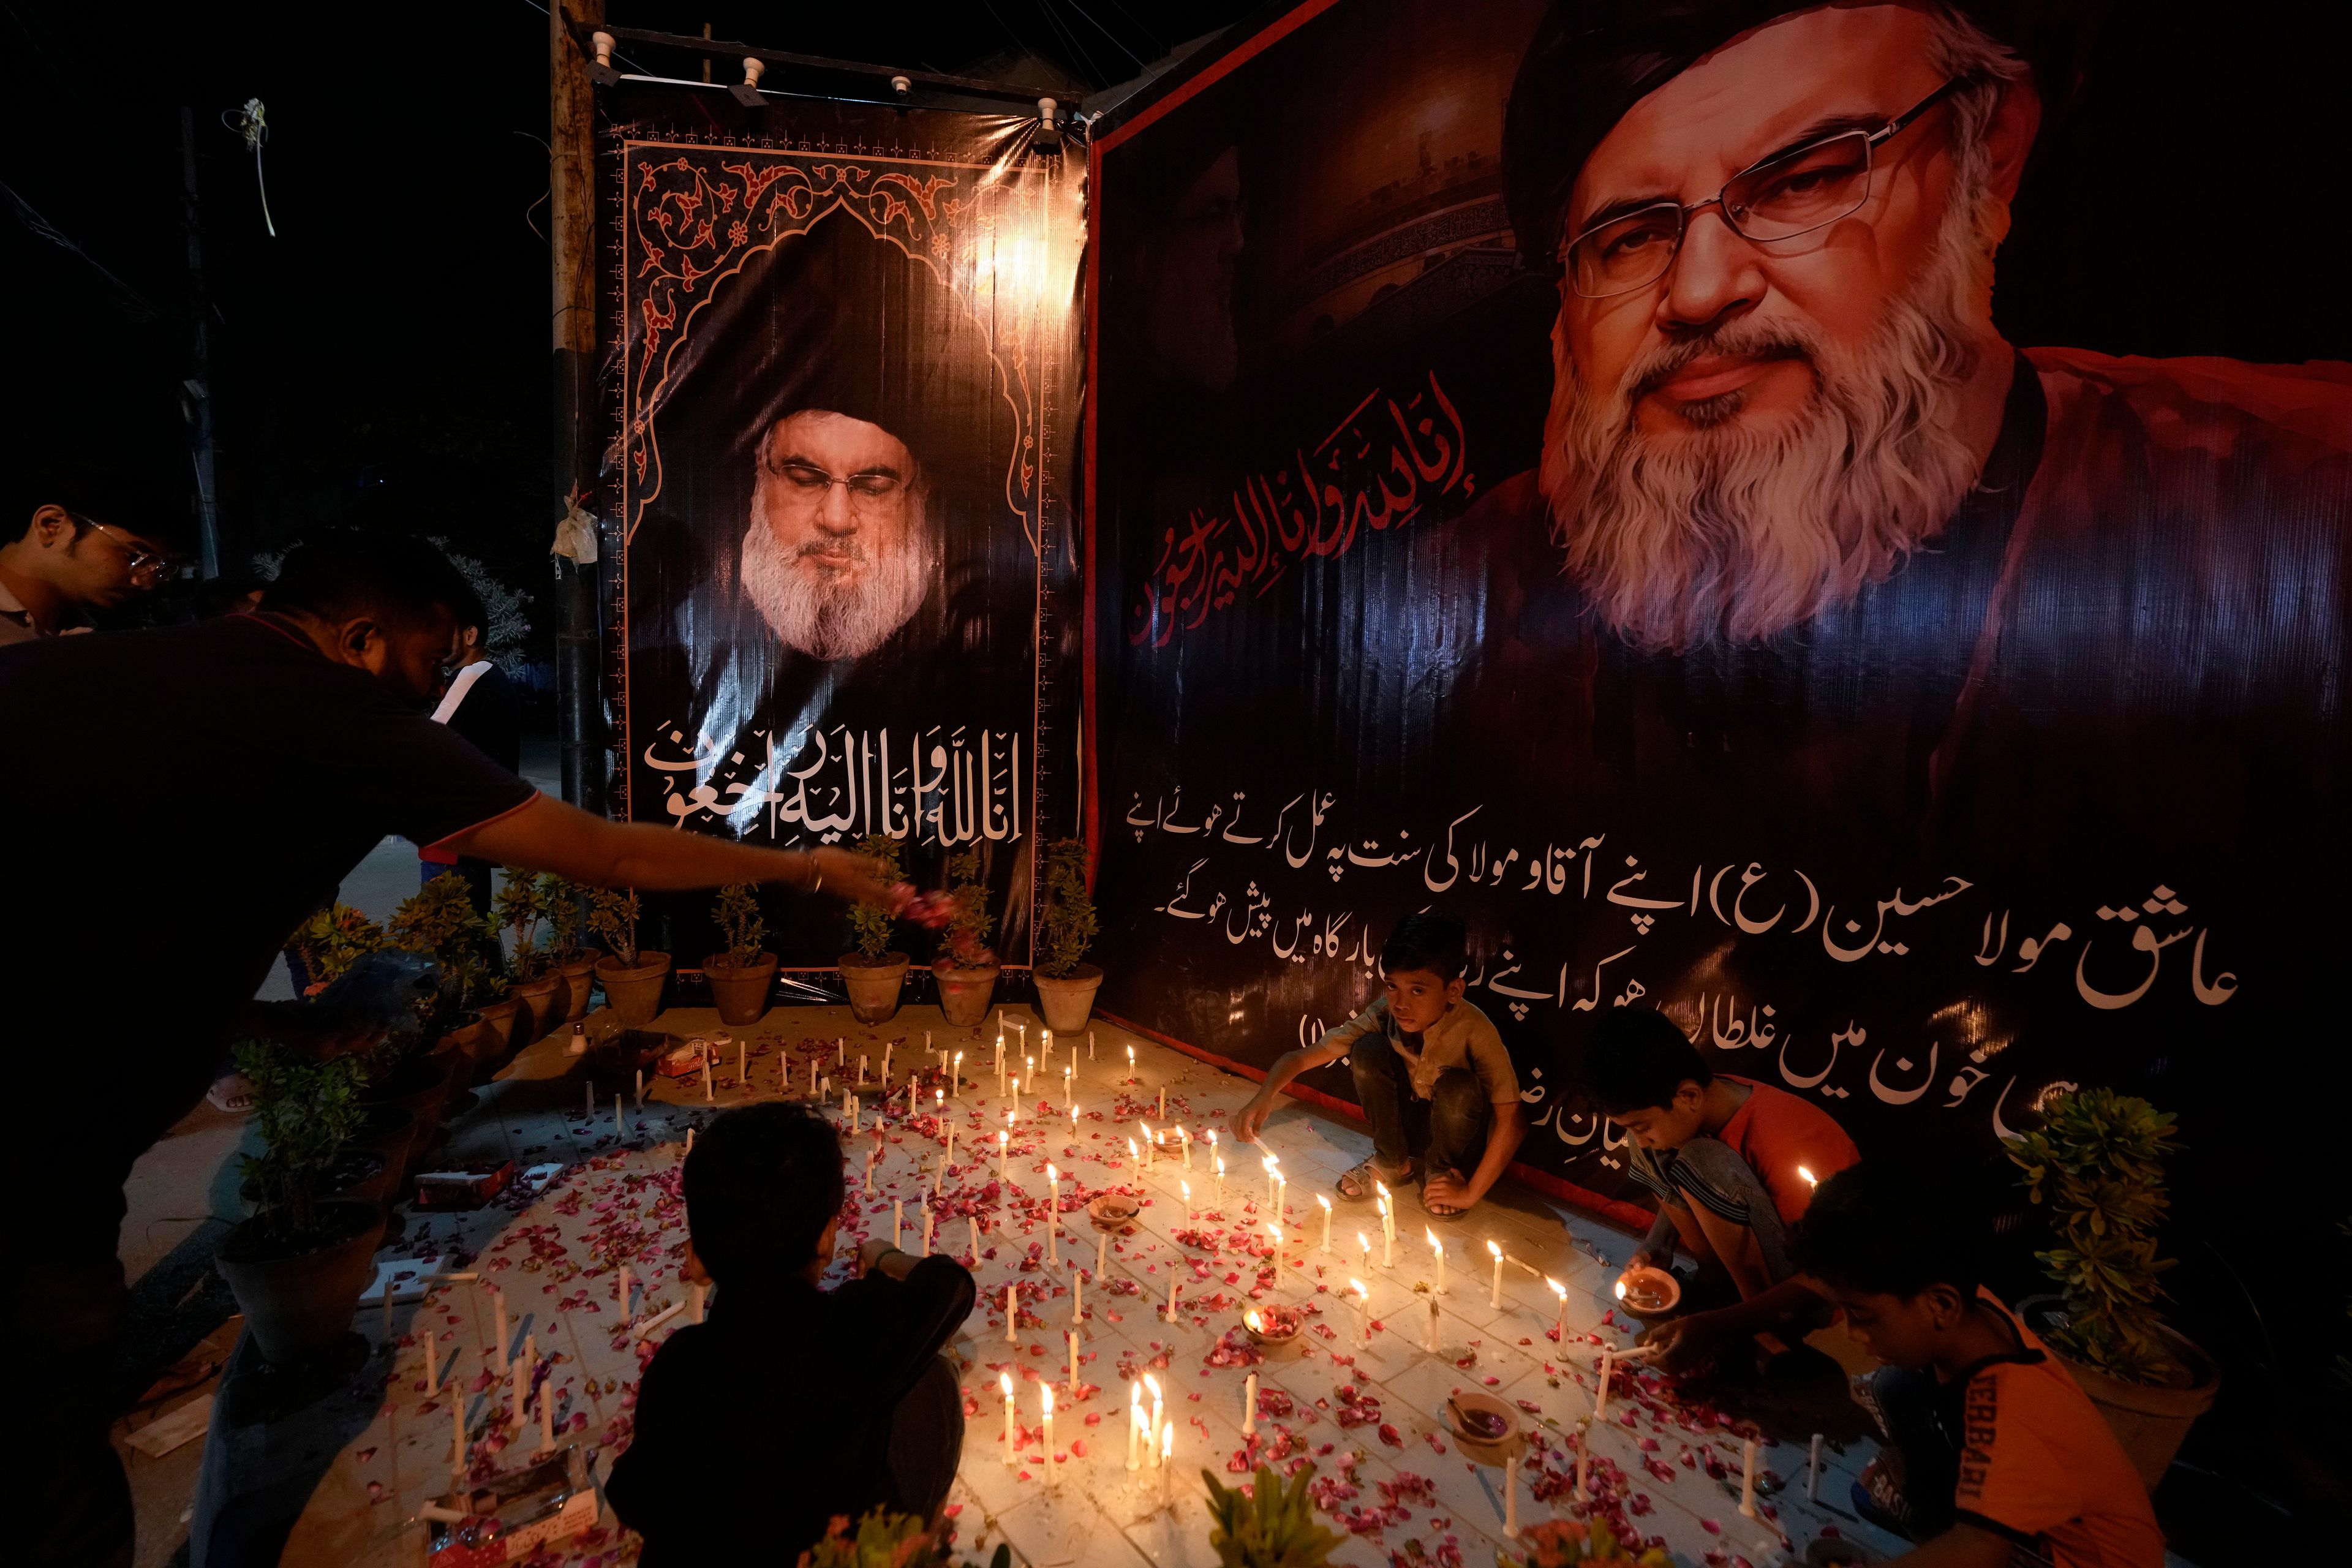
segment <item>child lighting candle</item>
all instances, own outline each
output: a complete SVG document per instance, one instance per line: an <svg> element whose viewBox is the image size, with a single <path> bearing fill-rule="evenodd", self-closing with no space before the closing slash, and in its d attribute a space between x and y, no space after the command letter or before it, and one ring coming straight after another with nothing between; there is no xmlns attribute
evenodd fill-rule
<svg viewBox="0 0 2352 1568"><path fill-rule="evenodd" d="M1752 1520L1758 1517L1755 1500L1758 1443L1753 1437L1744 1440L1742 1458L1741 1496L1738 1510L1742 1516Z"/></svg>
<svg viewBox="0 0 2352 1568"><path fill-rule="evenodd" d="M1433 1294L1445 1294L1445 1258L1444 1245L1434 1233L1433 1228L1425 1227L1425 1235L1433 1254L1435 1277Z"/></svg>
<svg viewBox="0 0 2352 1568"><path fill-rule="evenodd" d="M1328 1195L1318 1194L1316 1198L1322 1212L1322 1227L1319 1251L1326 1254L1330 1252L1330 1231L1333 1214L1332 1206Z"/></svg>
<svg viewBox="0 0 2352 1568"><path fill-rule="evenodd" d="M1055 1478L1053 1455L1054 1440L1053 1435L1054 1405L1053 1386L1048 1383L1040 1383L1042 1447L1041 1462L1045 1466L1046 1485L1053 1485Z"/></svg>
<svg viewBox="0 0 2352 1568"><path fill-rule="evenodd" d="M1503 1255L1499 1245L1490 1239L1486 1244L1494 1262L1490 1297L1490 1309L1499 1309L1501 1289L1503 1279Z"/></svg>
<svg viewBox="0 0 2352 1568"><path fill-rule="evenodd" d="M1257 1374L1250 1372L1245 1380L1244 1417L1242 1430L1245 1437L1255 1435L1256 1429L1255 1417L1258 1381Z"/></svg>
<svg viewBox="0 0 2352 1568"><path fill-rule="evenodd" d="M1003 1397L1005 1459L1008 1466L1017 1463L1016 1446L1016 1430L1013 1393L1009 1373L1000 1373L1000 1384Z"/></svg>

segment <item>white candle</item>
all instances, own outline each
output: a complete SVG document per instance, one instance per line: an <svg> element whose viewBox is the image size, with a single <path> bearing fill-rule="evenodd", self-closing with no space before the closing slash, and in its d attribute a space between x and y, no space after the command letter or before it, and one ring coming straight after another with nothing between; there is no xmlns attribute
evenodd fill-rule
<svg viewBox="0 0 2352 1568"><path fill-rule="evenodd" d="M1282 1266L1281 1250L1284 1239L1282 1230L1278 1223L1269 1221L1266 1226L1271 1242L1272 1254L1271 1258L1276 1282L1279 1285L1280 1270Z"/></svg>
<svg viewBox="0 0 2352 1568"><path fill-rule="evenodd" d="M1166 1089L1163 1085L1158 1091L1158 1118L1164 1123L1166 1120Z"/></svg>
<svg viewBox="0 0 2352 1568"><path fill-rule="evenodd" d="M836 1068L845 1067L845 1038L837 1037L836 1043Z"/></svg>
<svg viewBox="0 0 2352 1568"><path fill-rule="evenodd" d="M1743 1443L1741 1497L1738 1510L1742 1516L1752 1520L1758 1517L1755 1502L1756 1477L1756 1463L1759 1445L1754 1438L1748 1438Z"/></svg>
<svg viewBox="0 0 2352 1568"><path fill-rule="evenodd" d="M1049 1194L1046 1208L1047 1238L1047 1260L1049 1267L1058 1268L1057 1240L1058 1233L1058 1181L1055 1167L1049 1163L1047 1169Z"/></svg>
<svg viewBox="0 0 2352 1568"><path fill-rule="evenodd" d="M931 1255L935 1215L935 1210L927 1203L924 1209L922 1237L922 1255L927 1257Z"/></svg>
<svg viewBox="0 0 2352 1568"><path fill-rule="evenodd" d="M1425 1235L1433 1253L1435 1281L1433 1293L1441 1295L1445 1293L1445 1258L1444 1245L1434 1233L1433 1228L1425 1227Z"/></svg>
<svg viewBox="0 0 2352 1568"><path fill-rule="evenodd" d="M1505 1483L1505 1516L1504 1531L1507 1539L1517 1539L1519 1534L1517 1500L1518 1457L1515 1450L1507 1456Z"/></svg>
<svg viewBox="0 0 2352 1568"><path fill-rule="evenodd" d="M623 1262L617 1268L617 1301L619 1313L625 1325L630 1315L633 1279L631 1268Z"/></svg>
<svg viewBox="0 0 2352 1568"><path fill-rule="evenodd" d="M1079 1336L1076 1331L1068 1331L1066 1337L1068 1351L1069 1373L1069 1386L1074 1398L1077 1396L1081 1385L1079 1378Z"/></svg>
<svg viewBox="0 0 2352 1568"><path fill-rule="evenodd" d="M1129 1071L1126 1081L1130 1085L1135 1082L1135 1053L1134 1048L1131 1045L1127 1047L1127 1053Z"/></svg>
<svg viewBox="0 0 2352 1568"><path fill-rule="evenodd" d="M1000 1131L999 1136L1000 1151L1000 1184L1008 1181L1006 1163L1009 1148L1009 1133Z"/></svg>
<svg viewBox="0 0 2352 1568"><path fill-rule="evenodd" d="M879 1149L869 1151L868 1157L865 1166L862 1181L862 1188L865 1193L871 1194L873 1187L873 1172L879 1152Z"/></svg>
<svg viewBox="0 0 2352 1568"><path fill-rule="evenodd" d="M1074 1142L1078 1134L1079 1127L1079 1106L1073 1100L1069 1106L1069 1114L1071 1124L1071 1136Z"/></svg>
<svg viewBox="0 0 2352 1568"><path fill-rule="evenodd" d="M1161 1496L1163 1503L1168 1500L1172 1484L1173 1422L1162 1423L1159 1453L1161 1481Z"/></svg>
<svg viewBox="0 0 2352 1568"><path fill-rule="evenodd" d="M1025 1054L1026 1045L1026 1019L1015 1019L1013 1024L1019 1035L1018 1047Z"/></svg>
<svg viewBox="0 0 2352 1568"><path fill-rule="evenodd" d="M1486 1244L1493 1258L1493 1270L1490 1295L1490 1309L1499 1310L1501 1289L1503 1279L1503 1255L1498 1244L1491 1240Z"/></svg>
<svg viewBox="0 0 2352 1568"><path fill-rule="evenodd" d="M1216 1202L1221 1211L1223 1204L1223 1188L1224 1174L1224 1163L1220 1153L1213 1156L1213 1167L1216 1182Z"/></svg>
<svg viewBox="0 0 2352 1568"><path fill-rule="evenodd" d="M1258 1380L1257 1375L1254 1372L1247 1374L1245 1381L1244 1418L1242 1428L1244 1437L1255 1435L1256 1429L1255 1417Z"/></svg>
<svg viewBox="0 0 2352 1568"><path fill-rule="evenodd" d="M1600 1380L1592 1419L1595 1424L1605 1422L1612 1375L1613 1372L1613 1353L1611 1348L1603 1346L1600 1366Z"/></svg>
<svg viewBox="0 0 2352 1568"><path fill-rule="evenodd" d="M450 1406L453 1423L453 1446L451 1467L453 1473L462 1480L467 1470L467 1440L465 1413L465 1396L462 1391L452 1387Z"/></svg>
<svg viewBox="0 0 2352 1568"><path fill-rule="evenodd" d="M942 1164L951 1163L953 1157L953 1144L955 1133L954 1124L950 1122L946 1124L946 1131Z"/></svg>
<svg viewBox="0 0 2352 1568"><path fill-rule="evenodd" d="M1589 1451L1591 1436L1591 1424L1589 1419L1580 1429L1578 1439L1578 1454L1575 1482L1575 1496L1578 1500L1589 1500L1591 1495L1588 1483Z"/></svg>
<svg viewBox="0 0 2352 1568"><path fill-rule="evenodd" d="M980 1258L980 1250L978 1247L978 1233L976 1217L967 1216L968 1235L971 1261L971 1267L976 1268Z"/></svg>
<svg viewBox="0 0 2352 1568"><path fill-rule="evenodd" d="M1054 1418L1053 1389L1050 1384L1041 1382L1040 1386L1042 1417L1041 1421L1042 1441L1041 1461L1045 1470L1045 1483L1049 1486L1055 1484L1053 1422Z"/></svg>
<svg viewBox="0 0 2352 1568"><path fill-rule="evenodd" d="M746 1042L739 1040L739 1062L738 1083L739 1089L748 1089L748 1049Z"/></svg>
<svg viewBox="0 0 2352 1568"><path fill-rule="evenodd" d="M813 1058L809 1066L810 1093L813 1098L818 1093L818 1064L816 1058Z"/></svg>
<svg viewBox="0 0 2352 1568"><path fill-rule="evenodd" d="M1094 1059L1095 1039L1095 1033L1091 1028L1088 1032L1088 1058L1090 1062Z"/></svg>
<svg viewBox="0 0 2352 1568"><path fill-rule="evenodd" d="M1179 1181L1184 1205L1187 1227L1192 1227L1195 1223L1192 1196L1188 1181Z"/></svg>
<svg viewBox="0 0 2352 1568"><path fill-rule="evenodd" d="M1808 1466L1808 1496L1811 1500L1818 1501L1821 1472L1823 1435L1820 1433L1813 1433L1811 1437Z"/></svg>
<svg viewBox="0 0 2352 1568"><path fill-rule="evenodd" d="M1319 1251L1326 1254L1330 1252L1330 1231L1333 1214L1332 1206L1328 1195L1318 1194L1316 1198L1322 1212L1322 1226Z"/></svg>
<svg viewBox="0 0 2352 1568"><path fill-rule="evenodd" d="M1351 1278L1349 1284L1356 1300L1359 1310L1360 1337L1363 1343L1368 1349L1371 1342L1371 1326L1369 1312L1369 1292L1362 1281Z"/></svg>
<svg viewBox="0 0 2352 1568"><path fill-rule="evenodd" d="M711 1060L711 1048L706 1044L702 1049L701 1058L702 1071L707 1102L715 1100L713 1085Z"/></svg>
<svg viewBox="0 0 2352 1568"><path fill-rule="evenodd" d="M1368 1273L1370 1268L1370 1243L1368 1236L1360 1230L1358 1237L1360 1254L1360 1268Z"/></svg>
<svg viewBox="0 0 2352 1568"><path fill-rule="evenodd" d="M1005 1290L1006 1339L1008 1342L1018 1342L1016 1328L1017 1319L1017 1305L1016 1284L1008 1282Z"/></svg>
<svg viewBox="0 0 2352 1568"><path fill-rule="evenodd" d="M959 1051L954 1054L950 1086L955 1093L957 1098L961 1098L961 1064L963 1053Z"/></svg>
<svg viewBox="0 0 2352 1568"><path fill-rule="evenodd" d="M903 1200L893 1199L893 1218L892 1248L899 1248L902 1235ZM869 1173L872 1165L869 1161Z"/></svg>
<svg viewBox="0 0 2352 1568"><path fill-rule="evenodd" d="M1146 1373L1145 1383L1151 1398L1150 1431L1156 1432L1160 1428L1162 1414L1162 1391L1155 1376Z"/></svg>
<svg viewBox="0 0 2352 1568"><path fill-rule="evenodd" d="M636 1103L642 1108L644 1097L644 1074L641 1067L635 1072L635 1092Z"/></svg>
<svg viewBox="0 0 2352 1568"><path fill-rule="evenodd" d="M1427 1302L1425 1331L1425 1350L1433 1354L1436 1352L1438 1344L1439 1310L1435 1297L1432 1296Z"/></svg>
<svg viewBox="0 0 2352 1568"><path fill-rule="evenodd" d="M869 1063L869 1056L866 1053L861 1053L859 1073L857 1081L860 1088L865 1086L867 1075Z"/></svg>
<svg viewBox="0 0 2352 1568"><path fill-rule="evenodd" d="M1565 1348L1565 1310L1567 1290L1563 1283L1546 1276L1546 1283L1554 1293L1558 1302L1555 1333L1556 1340Z"/></svg>
<svg viewBox="0 0 2352 1568"><path fill-rule="evenodd" d="M1083 1288L1086 1276L1083 1270L1074 1267L1072 1273L1072 1322L1082 1323L1084 1320L1083 1299Z"/></svg>
<svg viewBox="0 0 2352 1568"><path fill-rule="evenodd" d="M1130 1414L1126 1467L1130 1472L1139 1469L1139 1438L1145 1417L1142 1403L1143 1391L1140 1383L1130 1384Z"/></svg>
<svg viewBox="0 0 2352 1568"><path fill-rule="evenodd" d="M1009 1373L1000 1373L1000 1384L1003 1397L1005 1459L1008 1466L1017 1464L1016 1429L1013 1387Z"/></svg>
<svg viewBox="0 0 2352 1568"><path fill-rule="evenodd" d="M891 1077L891 1064L893 1043L886 1041L882 1068L882 1080L887 1088Z"/></svg>
<svg viewBox="0 0 2352 1568"><path fill-rule="evenodd" d="M1153 1153L1153 1136L1151 1127L1149 1122L1139 1121L1139 1126L1142 1129L1141 1162L1142 1167L1148 1170L1152 1163Z"/></svg>
<svg viewBox="0 0 2352 1568"><path fill-rule="evenodd" d="M1172 1324L1177 1321L1181 1279L1171 1264L1168 1306L1166 1311L1166 1321Z"/></svg>
<svg viewBox="0 0 2352 1568"><path fill-rule="evenodd" d="M1277 1193L1277 1157L1268 1154L1262 1159L1262 1166L1267 1177L1266 1197L1270 1206L1276 1203Z"/></svg>
<svg viewBox="0 0 2352 1568"><path fill-rule="evenodd" d="M540 1420L541 1442L540 1452L551 1452L556 1446L553 1424L553 1391L551 1380L539 1390Z"/></svg>
<svg viewBox="0 0 2352 1568"><path fill-rule="evenodd" d="M1107 1270L1107 1262L1108 1233L1098 1234L1098 1251L1097 1267L1094 1276L1098 1279L1103 1277Z"/></svg>
<svg viewBox="0 0 2352 1568"><path fill-rule="evenodd" d="M1393 1241L1394 1237L1393 1204L1391 1193L1377 1178L1374 1183L1384 1237L1384 1267L1393 1267Z"/></svg>

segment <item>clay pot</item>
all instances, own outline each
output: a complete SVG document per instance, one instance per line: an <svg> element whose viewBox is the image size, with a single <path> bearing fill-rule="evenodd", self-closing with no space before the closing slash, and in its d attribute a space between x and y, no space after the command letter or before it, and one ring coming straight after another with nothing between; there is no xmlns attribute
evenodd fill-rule
<svg viewBox="0 0 2352 1568"><path fill-rule="evenodd" d="M939 991L939 1005L950 1026L977 1027L985 1019L1001 967L994 963L961 968L936 963L932 969Z"/></svg>
<svg viewBox="0 0 2352 1568"><path fill-rule="evenodd" d="M1101 967L1089 963L1080 963L1067 976L1055 977L1037 973L1033 977L1038 994L1045 1026L1058 1033L1074 1033L1084 1028L1092 1010L1095 997L1105 977Z"/></svg>
<svg viewBox="0 0 2352 1568"><path fill-rule="evenodd" d="M517 982L511 986L509 994L527 1013L527 1021L519 1026L515 1043L518 1048L536 1041L546 1034L564 1010L568 1000L562 993L563 980L560 973L550 973L533 980Z"/></svg>
<svg viewBox="0 0 2352 1568"><path fill-rule="evenodd" d="M398 1173L376 1153L348 1148L339 1155L327 1182L329 1197L369 1204L388 1210L396 1192ZM240 1184L239 1195L249 1208L258 1210L260 1204L258 1190L249 1177Z"/></svg>
<svg viewBox="0 0 2352 1568"><path fill-rule="evenodd" d="M352 1328L360 1294L373 1275L373 1255L384 1226L384 1212L372 1204L331 1199L319 1206L327 1237L299 1251L288 1251L259 1216L238 1224L224 1237L216 1253L215 1265L229 1285L263 1358L277 1365L297 1364L315 1359L336 1348Z"/></svg>
<svg viewBox="0 0 2352 1568"><path fill-rule="evenodd" d="M492 1046L485 1060L495 1063L523 1042L520 1038L522 1029L526 1026L527 1016L519 1002L509 995L485 1005L477 1010L479 1018L490 1026Z"/></svg>
<svg viewBox="0 0 2352 1568"><path fill-rule="evenodd" d="M779 962L775 954L762 952L751 963L735 964L725 952L707 957L703 971L721 1022L731 1026L756 1025L768 1010L770 990Z"/></svg>
<svg viewBox="0 0 2352 1568"><path fill-rule="evenodd" d="M837 961L848 994L854 1018L862 1024L874 1025L886 1022L894 1016L900 1005L904 978L911 961L904 952L889 952L872 959L858 952L842 954Z"/></svg>
<svg viewBox="0 0 2352 1568"><path fill-rule="evenodd" d="M396 1184L406 1179L405 1162L421 1152L450 1089L446 1064L429 1057L411 1061L391 1082L364 1092L361 1102L371 1108L391 1108L405 1112L413 1119L412 1133L394 1179Z"/></svg>
<svg viewBox="0 0 2352 1568"><path fill-rule="evenodd" d="M2221 1382L2218 1365L2193 1342L2166 1326L2158 1325L2180 1365L2174 1383L2153 1385L2126 1382L2071 1359L2052 1347L2051 1352L2106 1420L2146 1487L2152 1492L2162 1479L2197 1418L2213 1405ZM2020 1303L2020 1311L2039 1333L2053 1318L2063 1319L2063 1304L2054 1297L2038 1297Z"/></svg>
<svg viewBox="0 0 2352 1568"><path fill-rule="evenodd" d="M670 968L669 953L640 950L636 964L625 966L610 954L596 960L593 969L599 984L604 987L609 1006L625 1027L643 1028L661 1011L662 994Z"/></svg>
<svg viewBox="0 0 2352 1568"><path fill-rule="evenodd" d="M561 966L559 972L566 984L568 1000L563 1017L564 1022L578 1022L584 1017L591 1002L595 965L601 955L595 949L584 949L579 957Z"/></svg>
<svg viewBox="0 0 2352 1568"><path fill-rule="evenodd" d="M396 1171L404 1174L409 1156L420 1142L421 1126L414 1112L395 1105L379 1104L369 1109L359 1132L343 1146L347 1149L366 1152L383 1159Z"/></svg>

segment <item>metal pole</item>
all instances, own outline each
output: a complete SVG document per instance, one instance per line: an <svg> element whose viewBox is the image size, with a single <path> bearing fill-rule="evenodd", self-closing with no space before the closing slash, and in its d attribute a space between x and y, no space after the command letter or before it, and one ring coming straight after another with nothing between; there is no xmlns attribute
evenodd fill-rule
<svg viewBox="0 0 2352 1568"><path fill-rule="evenodd" d="M211 308L205 285L200 222L199 194L192 109L184 105L180 112L184 173L183 219L187 252L190 312L193 331L191 372L184 384L184 408L190 428L191 452L196 479L200 574L207 582L219 576L219 549L213 413L210 395L208 327Z"/></svg>

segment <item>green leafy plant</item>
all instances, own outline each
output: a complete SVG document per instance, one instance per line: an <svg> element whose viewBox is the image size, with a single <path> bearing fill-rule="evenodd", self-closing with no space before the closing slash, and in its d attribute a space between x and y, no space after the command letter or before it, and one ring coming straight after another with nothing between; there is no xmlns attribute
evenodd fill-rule
<svg viewBox="0 0 2352 1568"><path fill-rule="evenodd" d="M518 868L507 868L492 901L491 930L502 930L513 936L513 947L507 959L517 980L528 983L546 973L553 955L538 945L538 931L547 912L537 878Z"/></svg>
<svg viewBox="0 0 2352 1568"><path fill-rule="evenodd" d="M319 1199L331 1188L332 1173L342 1146L358 1132L366 1113L360 1101L368 1064L357 1055L320 1061L294 1046L247 1039L234 1052L236 1067L255 1086L255 1113L263 1152L244 1157L243 1170L261 1205L258 1217L276 1241L295 1248L321 1239L325 1229L318 1212Z"/></svg>
<svg viewBox="0 0 2352 1568"><path fill-rule="evenodd" d="M2048 1204L2058 1246L2037 1255L2064 1295L2064 1320L2045 1335L2054 1347L2076 1361L2126 1382L2155 1384L2170 1379L2177 1366L2160 1330L2158 1276L2174 1263L2156 1256L2156 1232L2168 1207L2162 1162L2176 1146L2173 1118L2143 1100L2100 1088L2049 1094L2042 1105L2042 1126L2012 1142L2008 1150L2034 1204Z"/></svg>
<svg viewBox="0 0 2352 1568"><path fill-rule="evenodd" d="M1065 978L1072 974L1083 959L1098 930L1097 917L1086 879L1087 854L1082 840L1071 838L1052 841L1045 847L1042 858L1046 899L1039 924L1040 958L1035 973L1049 978Z"/></svg>
<svg viewBox="0 0 2352 1568"><path fill-rule="evenodd" d="M748 966L759 959L766 929L758 899L756 884L740 881L721 887L714 910L714 917L727 942L727 961L735 967Z"/></svg>
<svg viewBox="0 0 2352 1568"><path fill-rule="evenodd" d="M888 951L896 925L891 913L882 906L861 900L851 907L849 920L858 952L868 960L878 960ZM877 863L879 869L875 879L887 887L902 880L901 842L886 834L870 834L858 840L856 852Z"/></svg>
<svg viewBox="0 0 2352 1568"><path fill-rule="evenodd" d="M955 1568L950 1526L933 1532L916 1515L887 1513L877 1509L858 1521L854 1533L846 1516L834 1516L825 1537L797 1558L797 1568ZM989 1568L1010 1568L1012 1558L1009 1544L999 1543Z"/></svg>
<svg viewBox="0 0 2352 1568"><path fill-rule="evenodd" d="M1212 1472L1203 1469L1213 1525L1209 1542L1223 1568L1318 1568L1343 1539L1318 1523L1307 1491L1316 1467L1303 1466L1287 1487L1274 1468L1261 1465L1249 1489L1224 1488Z"/></svg>
<svg viewBox="0 0 2352 1568"><path fill-rule="evenodd" d="M585 889L581 885L549 872L539 879L538 892L549 930L551 961L559 967L576 962L583 952L581 941Z"/></svg>
<svg viewBox="0 0 2352 1568"><path fill-rule="evenodd" d="M360 959L385 946L385 931L355 908L338 902L315 913L296 931L292 943L311 980L306 994L315 995L350 970Z"/></svg>
<svg viewBox="0 0 2352 1568"><path fill-rule="evenodd" d="M1653 1547L1635 1556L1628 1552L1606 1522L1596 1519L1589 1523L1567 1519L1544 1521L1523 1529L1519 1553L1497 1552L1497 1563L1506 1568L1672 1568L1673 1558L1664 1550Z"/></svg>
<svg viewBox="0 0 2352 1568"><path fill-rule="evenodd" d="M994 926L987 909L987 889L980 850L973 848L950 858L948 867L950 885L948 893L950 910L946 924L941 961L954 967L983 967L996 961L985 944Z"/></svg>
<svg viewBox="0 0 2352 1568"><path fill-rule="evenodd" d="M436 877L397 908L389 925L387 944L433 958L438 970L434 1013L427 1030L437 1034L456 1025L464 1012L485 995L491 977L486 952L488 938L472 904L471 889L463 876L451 871Z"/></svg>
<svg viewBox="0 0 2352 1568"><path fill-rule="evenodd" d="M588 923L593 933L604 942L606 950L623 968L635 967L638 962L636 930L641 915L640 900L635 891L603 888L590 889Z"/></svg>

